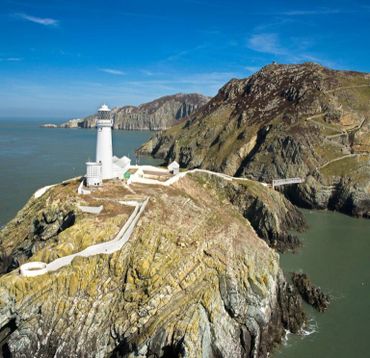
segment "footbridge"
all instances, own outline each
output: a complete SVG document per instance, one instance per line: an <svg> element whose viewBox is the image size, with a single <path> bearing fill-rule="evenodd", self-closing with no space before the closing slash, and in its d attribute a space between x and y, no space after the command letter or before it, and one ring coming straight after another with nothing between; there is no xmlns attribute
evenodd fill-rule
<svg viewBox="0 0 370 358"><path fill-rule="evenodd" d="M304 179L299 177L294 177L296 178L277 179L272 180L272 187L273 189L278 186L281 186L291 184L296 184L303 183L304 181Z"/></svg>

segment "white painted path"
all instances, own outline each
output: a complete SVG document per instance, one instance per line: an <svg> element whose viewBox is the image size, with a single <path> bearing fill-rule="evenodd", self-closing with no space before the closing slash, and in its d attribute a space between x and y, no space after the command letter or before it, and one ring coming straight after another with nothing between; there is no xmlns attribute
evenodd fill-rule
<svg viewBox="0 0 370 358"><path fill-rule="evenodd" d="M141 202L135 201L121 202L126 205L134 206L134 210L127 221L113 240L98 244L93 245L77 253L56 259L42 268L41 267L40 263L35 263L29 269L26 265L30 263L23 265L20 268L22 275L30 277L44 274L48 272L52 272L70 264L75 257L87 257L99 254L111 254L121 249L124 244L128 241L136 225L136 224L145 208L149 199L147 199ZM40 266L40 270L38 270L36 266Z"/></svg>
<svg viewBox="0 0 370 358"><path fill-rule="evenodd" d="M169 186L177 182L182 178L189 174L198 173L196 172L202 173L211 174L209 175L217 176L226 180L229 181L235 180L240 181L251 181L251 179L238 177L234 177L226 174L211 171L203 169L193 169L187 171L181 172L177 174L165 181L160 181L155 179L143 178L138 174L134 173L130 178L130 182L133 183L149 184L156 185ZM157 167L146 166L148 170L152 171L156 171ZM268 184L260 182L263 186L268 186ZM163 170L161 168L161 173Z"/></svg>
<svg viewBox="0 0 370 358"><path fill-rule="evenodd" d="M334 162L336 162L347 158L363 156L369 155L366 153L352 153L354 154L349 154L339 157L333 159L327 162L320 166L319 165L319 169L322 169Z"/></svg>
<svg viewBox="0 0 370 358"><path fill-rule="evenodd" d="M46 186L39 189L34 193L34 198L36 199L40 197L46 193L49 189L58 185L70 182L80 178L81 177L75 177L70 179L60 182L62 183L58 183Z"/></svg>

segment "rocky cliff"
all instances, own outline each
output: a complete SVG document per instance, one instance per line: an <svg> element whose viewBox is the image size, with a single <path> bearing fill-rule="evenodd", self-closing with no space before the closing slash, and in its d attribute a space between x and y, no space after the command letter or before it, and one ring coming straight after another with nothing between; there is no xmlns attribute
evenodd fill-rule
<svg viewBox="0 0 370 358"><path fill-rule="evenodd" d="M280 178L303 177L306 183L281 188L287 196L295 203L308 208L328 208L345 212L352 215L370 217L370 75L366 73L332 70L313 63L296 65L268 65L252 76L240 80L234 79L227 83L210 102L184 122L157 134L138 150L169 161L176 159L184 167L192 168L199 167L267 182Z"/></svg>
<svg viewBox="0 0 370 358"><path fill-rule="evenodd" d="M1 232L2 257L8 259L14 266L2 265L11 271L0 277L0 343L3 355L10 357L48 357L52 356L89 357L267 357L275 345L282 341L286 329L297 333L305 320L301 300L292 286L286 282L279 266L279 255L259 238L251 223L241 214L248 205L232 199L236 189L259 198L261 205L268 199L285 202L282 195L265 187L260 194L261 184L230 187L219 179L213 181L206 175L193 173L171 187L132 185L130 191L118 181L113 181L83 197L76 195L77 181L55 186L38 199L33 198ZM49 262L59 257L76 252L94 243L110 239L130 214L121 201L149 197L149 202L128 242L114 254L75 258L72 264L55 272L32 278L23 277L13 268L17 265L11 259L15 254L18 264L28 260ZM77 204L98 205L102 203L105 208L98 216L80 212ZM289 205L284 208L288 217L296 214ZM274 223L279 224L280 213Z"/></svg>
<svg viewBox="0 0 370 358"><path fill-rule="evenodd" d="M199 94L177 94L159 98L151 102L142 104L138 106L126 106L114 108L112 112L114 119L114 128L126 130L163 130L175 124L179 121L186 118L195 111L207 103L210 98ZM63 128L73 128L77 127L86 128L91 128L96 126L96 115L92 115L77 121L74 119L60 125Z"/></svg>

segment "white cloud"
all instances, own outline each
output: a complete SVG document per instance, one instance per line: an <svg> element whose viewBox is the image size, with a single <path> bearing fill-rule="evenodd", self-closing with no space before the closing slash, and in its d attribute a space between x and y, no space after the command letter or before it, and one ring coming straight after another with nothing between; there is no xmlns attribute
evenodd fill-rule
<svg viewBox="0 0 370 358"><path fill-rule="evenodd" d="M352 14L360 12L361 8L353 8L349 9L333 8L321 7L323 8L307 9L304 10L300 9L295 9L279 11L274 11L256 12L255 14L259 15L274 16L285 16L289 17L302 16L313 16L343 14ZM363 9L367 7L362 6Z"/></svg>
<svg viewBox="0 0 370 358"><path fill-rule="evenodd" d="M331 9L323 8L325 9L307 10L293 10L285 11L278 13L279 15L292 16L301 16L318 15L337 14L346 13L352 11L344 11L340 9Z"/></svg>
<svg viewBox="0 0 370 358"><path fill-rule="evenodd" d="M125 75L125 72L122 71L117 69L107 68L101 68L100 71L103 72L114 75L121 76Z"/></svg>
<svg viewBox="0 0 370 358"><path fill-rule="evenodd" d="M22 58L16 57L2 57L1 59L0 57L0 62L17 62L22 61Z"/></svg>
<svg viewBox="0 0 370 358"><path fill-rule="evenodd" d="M169 56L163 61L166 62L174 61L200 50L207 48L210 45L206 44L202 44L195 47L188 49L180 51Z"/></svg>
<svg viewBox="0 0 370 358"><path fill-rule="evenodd" d="M2 111L2 116L25 116L31 113L35 116L39 115L60 116L84 116L96 110L96 106L103 101L107 102L111 107L131 104L136 105L153 100L161 96L179 93L192 93L196 92L208 95L215 95L221 86L234 77L245 77L245 74L236 72L211 72L185 73L181 72L163 73L160 80L149 77L145 80L129 80L124 76L118 81L113 83L107 82L93 82L89 80L75 80L70 76L65 76L71 80L62 81L58 78L40 78L37 83L27 81L20 76L15 78L10 78L0 82L0 96L8 108Z"/></svg>
<svg viewBox="0 0 370 358"><path fill-rule="evenodd" d="M329 67L336 67L335 63L314 54L310 53L310 48L314 45L314 41L311 39L295 37L289 37L288 40L290 46L284 46L280 40L280 36L276 33L256 33L247 38L247 47L254 51L275 56L275 60L280 61L286 61L292 63L298 63L308 61L316 62Z"/></svg>
<svg viewBox="0 0 370 358"><path fill-rule="evenodd" d="M155 73L152 71L144 69L141 69L140 72L145 75L148 76L153 76Z"/></svg>
<svg viewBox="0 0 370 358"><path fill-rule="evenodd" d="M24 20L32 22L38 24L46 26L57 26L59 23L59 21L55 19L51 18L44 18L33 16L23 13L19 13L15 15Z"/></svg>
<svg viewBox="0 0 370 358"><path fill-rule="evenodd" d="M274 33L257 33L259 34L254 34L247 40L247 44L248 48L258 52L266 53L276 55L285 55L288 51L281 46L278 34Z"/></svg>

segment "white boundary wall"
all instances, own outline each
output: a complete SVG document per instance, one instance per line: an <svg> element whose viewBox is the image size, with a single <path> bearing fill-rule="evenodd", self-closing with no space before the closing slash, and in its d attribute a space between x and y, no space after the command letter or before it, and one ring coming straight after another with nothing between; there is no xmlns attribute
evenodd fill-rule
<svg viewBox="0 0 370 358"><path fill-rule="evenodd" d="M250 179L233 177L222 173L214 172L202 169L194 169L185 172L181 172L175 175L167 180L163 182L155 179L143 178L139 174L135 173L130 177L131 181L129 182L134 183L149 184L156 185L169 186L175 183L185 176L189 174L200 172L201 173L205 173L223 178L225 180L230 181L235 180L246 181L250 181ZM152 170L151 168L147 170ZM168 173L165 169L164 171ZM144 166L139 167L143 168Z"/></svg>
<svg viewBox="0 0 370 358"><path fill-rule="evenodd" d="M33 277L47 273L47 264L43 262L30 262L20 266L20 273L22 276L29 277Z"/></svg>
<svg viewBox="0 0 370 358"><path fill-rule="evenodd" d="M97 215L100 214L103 209L103 205L97 206L99 207L88 206L84 206L78 205L78 208L83 212Z"/></svg>
<svg viewBox="0 0 370 358"><path fill-rule="evenodd" d="M84 178L83 178L77 190L78 194L83 195L91 194L91 191L86 189L84 189Z"/></svg>
<svg viewBox="0 0 370 358"><path fill-rule="evenodd" d="M46 193L49 189L55 186L66 183L76 180L80 178L80 175L79 177L75 177L61 182L62 183L58 183L46 186L41 188L37 190L36 191L33 195L36 199L40 197Z"/></svg>
<svg viewBox="0 0 370 358"><path fill-rule="evenodd" d="M93 245L77 253L63 257L57 259L48 264L40 262L31 262L20 266L20 273L26 277L29 271L29 265L36 266L32 271L32 276L36 276L55 271L65 266L70 264L75 257L87 257L99 254L110 254L120 250L130 237L137 223L149 200L149 197L143 202L135 202L135 209L127 221L120 230L114 239L110 241ZM128 205L132 206L133 202L130 202Z"/></svg>
<svg viewBox="0 0 370 358"><path fill-rule="evenodd" d="M39 198L43 195L51 188L57 185L58 184L53 184L55 185L51 185L43 187L37 190L34 194L34 198Z"/></svg>

